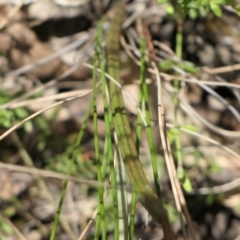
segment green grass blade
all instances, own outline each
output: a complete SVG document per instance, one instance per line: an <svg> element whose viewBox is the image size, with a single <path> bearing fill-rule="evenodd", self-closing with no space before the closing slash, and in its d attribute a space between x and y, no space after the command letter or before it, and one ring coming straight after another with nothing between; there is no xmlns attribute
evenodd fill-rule
<svg viewBox="0 0 240 240"><path fill-rule="evenodd" d="M73 149L70 157L70 161L68 169L67 176L70 176L78 153L78 149L82 140L83 136L86 126L88 120L93 106L93 98L90 103L89 107L85 115L84 120L83 122ZM50 239L50 240L54 240L56 235L58 223L59 223L60 215L62 209L63 203L66 193L68 182L68 180L65 180L63 186L63 190L62 190L60 199L55 217L51 234Z"/></svg>

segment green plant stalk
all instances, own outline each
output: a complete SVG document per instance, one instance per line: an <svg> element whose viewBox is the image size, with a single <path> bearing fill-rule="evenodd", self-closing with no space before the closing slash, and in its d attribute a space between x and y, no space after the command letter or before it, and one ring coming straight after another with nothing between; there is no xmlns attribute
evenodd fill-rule
<svg viewBox="0 0 240 240"><path fill-rule="evenodd" d="M164 236L166 240L173 240L173 234L166 210L165 210L161 200L157 198L146 177L139 159L137 151L133 140L129 123L127 118L127 114L124 105L121 89L113 83L109 82L110 101L113 119L113 124L117 135L119 148L123 159L127 174L133 187L133 190L137 192L143 205L148 211L155 221L161 224L163 228ZM108 72L114 79L120 83L119 62L119 43L121 28L121 24L124 14L125 3L119 2L115 9L114 15L109 28L107 38L107 54Z"/></svg>
<svg viewBox="0 0 240 240"><path fill-rule="evenodd" d="M130 223L129 236L129 240L133 240L134 238L134 228L135 220L136 210L137 194L134 192L132 192L131 204L130 219Z"/></svg>
<svg viewBox="0 0 240 240"><path fill-rule="evenodd" d="M152 127L151 121L151 117L149 107L149 99L148 88L145 79L146 70L145 55L146 42L145 39L142 39L141 46L141 55L142 53L141 62L141 74L140 78L141 84L141 90L143 93L145 109L146 118L147 126L147 134L150 151L152 166L156 191L158 198L161 199L161 194L159 178L157 166L156 152L154 143Z"/></svg>
<svg viewBox="0 0 240 240"><path fill-rule="evenodd" d="M118 208L117 187L116 175L114 165L114 157L112 144L111 131L111 122L112 118L111 111L108 110L108 106L106 90L106 85L105 70L103 53L102 44L101 46L102 40L102 31L99 27L98 32L98 46L100 49L99 54L100 62L101 76L100 74L101 82L104 107L104 119L106 127L106 133L107 149L109 161L110 168L111 184L113 187L111 192L112 192L113 205L114 223L115 226L114 231L114 240L119 240L119 213Z"/></svg>
<svg viewBox="0 0 240 240"><path fill-rule="evenodd" d="M182 27L183 23L183 14L181 9L180 7L176 10L178 10L177 17L177 26L176 43L176 47L175 52L179 59L182 59L182 53L183 35L183 31ZM182 149L180 137L180 132L178 128L176 128L175 143L176 152L176 156L178 164L178 167L182 168L183 157L182 154ZM179 104L178 94L180 86L180 82L176 80L174 80L174 87L175 91L174 98L174 122L175 126L178 126L177 116L178 112Z"/></svg>
<svg viewBox="0 0 240 240"><path fill-rule="evenodd" d="M100 158L99 141L98 131L97 112L97 105L96 101L97 95L97 69L99 60L98 57L98 53L96 50L96 55L94 59L93 80L93 110L94 130L94 139L95 151L95 155L97 166L97 177L99 182L103 182L103 178L102 175ZM98 198L99 204L97 218L96 223L95 240L99 239L100 224L101 226L102 224L102 238L103 240L107 239L106 232L105 212L104 209L104 191L103 187L98 187L98 192L99 200Z"/></svg>
<svg viewBox="0 0 240 240"><path fill-rule="evenodd" d="M67 176L70 176L76 159L77 157L79 146L81 142L83 137L84 131L86 129L86 125L90 115L92 107L93 107L93 99L92 99L87 112L86 113L80 130L78 134L77 139L76 141L70 157L70 162L67 173ZM54 240L56 235L58 223L59 223L60 215L62 208L64 200L66 193L68 182L70 180L65 180L64 183L63 188L58 206L56 215L55 216L54 222L50 238L50 240Z"/></svg>

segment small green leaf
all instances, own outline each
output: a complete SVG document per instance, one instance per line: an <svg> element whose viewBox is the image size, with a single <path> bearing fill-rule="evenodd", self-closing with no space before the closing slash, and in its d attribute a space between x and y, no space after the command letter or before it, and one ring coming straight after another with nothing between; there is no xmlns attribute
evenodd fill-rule
<svg viewBox="0 0 240 240"><path fill-rule="evenodd" d="M225 5L232 5L233 4L233 0L225 0Z"/></svg>
<svg viewBox="0 0 240 240"><path fill-rule="evenodd" d="M182 185L185 191L189 193L192 193L193 191L192 185L190 180L186 174L184 180L184 181Z"/></svg>
<svg viewBox="0 0 240 240"><path fill-rule="evenodd" d="M167 60L160 62L160 64L159 64L161 69L166 71L170 70L173 66L174 65L175 65L173 61L171 60Z"/></svg>
<svg viewBox="0 0 240 240"><path fill-rule="evenodd" d="M182 125L181 127L187 130L194 132L198 132L198 128L196 126L192 125Z"/></svg>
<svg viewBox="0 0 240 240"><path fill-rule="evenodd" d="M14 110L14 111L18 119L23 119L27 117L28 115L28 114L25 108L17 108L15 109Z"/></svg>
<svg viewBox="0 0 240 240"><path fill-rule="evenodd" d="M0 110L0 125L6 128L10 127L12 124L13 119L14 121L14 115L13 111L7 110Z"/></svg>
<svg viewBox="0 0 240 240"><path fill-rule="evenodd" d="M191 8L197 9L199 7L199 3L195 1L192 1L188 3L187 6L188 8L193 9Z"/></svg>
<svg viewBox="0 0 240 240"><path fill-rule="evenodd" d="M193 20L195 20L197 18L198 14L197 10L196 10L192 8L189 10L189 17Z"/></svg>
<svg viewBox="0 0 240 240"><path fill-rule="evenodd" d="M219 17L222 15L222 11L219 5L218 5L214 3L210 3L210 7L214 14Z"/></svg>
<svg viewBox="0 0 240 240"><path fill-rule="evenodd" d="M207 6L203 6L199 7L199 12L201 17L206 17L209 11L209 7Z"/></svg>
<svg viewBox="0 0 240 240"><path fill-rule="evenodd" d="M185 177L185 172L183 168L182 167L178 167L177 169L177 173L178 179L181 181L179 182L183 182Z"/></svg>
<svg viewBox="0 0 240 240"><path fill-rule="evenodd" d="M8 224L4 222L2 222L1 225L2 230L5 234L9 235L13 234L13 230L11 226Z"/></svg>
<svg viewBox="0 0 240 240"><path fill-rule="evenodd" d="M183 61L179 63L178 66L187 72L192 73L197 73L198 71L197 67L191 62L185 61Z"/></svg>
<svg viewBox="0 0 240 240"><path fill-rule="evenodd" d="M170 144L172 144L176 137L176 134L178 134L178 129L174 128L173 128L169 130L168 133L168 137Z"/></svg>
<svg viewBox="0 0 240 240"><path fill-rule="evenodd" d="M11 99L11 97L5 92L1 90L0 91L0 104L3 104L10 101Z"/></svg>
<svg viewBox="0 0 240 240"><path fill-rule="evenodd" d="M235 8L237 12L238 16L240 16L240 4L239 4L235 6Z"/></svg>
<svg viewBox="0 0 240 240"><path fill-rule="evenodd" d="M175 12L175 10L172 4L168 4L167 7L166 11L168 15L172 16Z"/></svg>
<svg viewBox="0 0 240 240"><path fill-rule="evenodd" d="M6 215L8 217L13 217L11 216L15 215L16 211L15 207L10 207L10 206L6 208L3 213L5 214L3 215Z"/></svg>

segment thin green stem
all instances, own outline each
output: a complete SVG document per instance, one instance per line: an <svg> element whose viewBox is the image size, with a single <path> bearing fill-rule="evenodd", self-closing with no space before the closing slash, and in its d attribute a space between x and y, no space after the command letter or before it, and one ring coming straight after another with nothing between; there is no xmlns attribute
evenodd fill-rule
<svg viewBox="0 0 240 240"><path fill-rule="evenodd" d="M146 71L145 52L146 47L146 43L145 39L142 39L141 44L141 55L142 53L141 61L141 74L140 78L141 84L141 89L143 92L145 110L147 126L147 133L149 146L151 158L155 186L157 195L160 201L161 201L161 194L160 183L159 179L157 161L156 156L157 156L155 147L152 128L150 111L149 106L149 96L148 89L145 78Z"/></svg>
<svg viewBox="0 0 240 240"><path fill-rule="evenodd" d="M96 50L96 55L94 60L93 79L93 102L94 100L93 106L93 110L94 130L94 135L95 155L97 167L97 177L99 182L103 182L104 179L103 179L102 175L100 158L99 141L98 131L97 112L97 105L96 101L97 93L97 69L99 60L98 57L98 53ZM104 200L104 191L103 187L98 187L99 203L96 225L95 240L99 239L99 237L100 223L102 226L102 238L106 240L106 225L105 221Z"/></svg>
<svg viewBox="0 0 240 240"><path fill-rule="evenodd" d="M180 9L178 10L177 19L177 25L176 44L176 48L175 50L177 55L179 59L182 59L183 33L183 26L182 28L183 22L183 17L182 10ZM178 128L176 128L175 131L175 138L176 158L178 163L178 167L182 167L183 158L182 153L182 149L180 137L180 132ZM180 82L176 80L174 82L174 87L175 91L174 98L173 103L174 101L174 122L175 126L178 126L178 116L179 103L178 94L180 86Z"/></svg>
<svg viewBox="0 0 240 240"><path fill-rule="evenodd" d="M86 128L86 125L90 115L93 105L93 98L90 103L89 107L85 115L84 120L83 122L73 149L70 157L70 161L67 173L67 176L70 176L78 153L80 144L82 140L84 132ZM63 203L66 193L68 182L68 180L65 180L64 183L63 188L58 206L56 215L55 216L53 227L50 238L50 240L54 240L56 235L57 228L60 217L61 210L63 205Z"/></svg>
<svg viewBox="0 0 240 240"><path fill-rule="evenodd" d="M104 59L102 45L101 46L102 40L102 32L98 34L99 38L98 39L98 46L100 49L99 53L100 63L101 75L100 75L102 86L102 91L104 107L104 119L106 127L106 137L108 153L108 156L110 168L111 183L113 187L111 192L112 192L113 205L114 223L115 228L114 229L114 240L118 240L119 238L119 218L118 203L116 185L117 187L116 174L114 167L114 158L112 142L111 133L111 119L112 121L111 111L109 111L108 106L106 88L105 68L104 63Z"/></svg>

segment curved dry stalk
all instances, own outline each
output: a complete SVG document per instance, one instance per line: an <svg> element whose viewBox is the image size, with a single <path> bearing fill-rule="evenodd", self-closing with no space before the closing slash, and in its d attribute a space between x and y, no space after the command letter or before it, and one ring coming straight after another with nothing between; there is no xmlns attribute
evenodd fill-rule
<svg viewBox="0 0 240 240"><path fill-rule="evenodd" d="M208 137L196 132L194 132L182 127L179 127L179 129L183 132L190 134L199 138L201 138L223 149L227 152L234 156L234 157L238 157L236 158L240 159L240 155L235 152L230 148L225 146L213 139L209 137ZM168 123L166 124L168 128L174 128L177 127L172 124Z"/></svg>
<svg viewBox="0 0 240 240"><path fill-rule="evenodd" d="M190 104L187 103L182 100L181 99L180 106L186 113L192 117L194 116L195 117L200 121L207 127L218 134L229 138L239 138L240 136L240 131L231 131L220 128L212 124L204 118L191 107Z"/></svg>
<svg viewBox="0 0 240 240"><path fill-rule="evenodd" d="M79 95L84 94L82 95L86 94L86 91L92 91L92 89L86 89L82 90L77 90L68 92L60 93L49 96L41 97L33 99L23 101L11 104L8 108L9 109L13 109L15 108L27 106L39 103L41 103L56 100L60 100L68 98Z"/></svg>
<svg viewBox="0 0 240 240"><path fill-rule="evenodd" d="M184 196L178 179L176 170L174 162L172 155L169 141L166 136L167 135L164 116L164 110L163 103L161 95L161 82L159 72L157 68L155 63L152 63L153 67L155 70L155 74L157 79L158 93L158 117L160 134L164 151L166 162L167 167L170 178L171 183L175 199L178 210L180 210L180 215L182 211L184 215L190 231L191 237L191 239L196 240L196 235L194 230L192 226L192 223L191 218L189 214Z"/></svg>
<svg viewBox="0 0 240 240"><path fill-rule="evenodd" d="M212 74L217 74L229 72L236 71L240 69L240 64L232 64L234 65L224 66L225 67L211 68L213 69L205 67L203 68L207 73Z"/></svg>
<svg viewBox="0 0 240 240"><path fill-rule="evenodd" d="M9 164L1 162L0 163L0 169L4 169L4 170L16 172L20 172L32 175L37 175L43 177L56 179L63 180L68 180L84 184L88 184L92 186L101 187L106 187L106 184L98 181L84 179L78 178L80 177L67 176L64 174L48 170L44 170L35 168L17 165ZM108 189L112 187L108 185Z"/></svg>
<svg viewBox="0 0 240 240"><path fill-rule="evenodd" d="M234 191L235 189L238 193L239 192L240 178L237 178L227 183L220 185L212 187L206 187L200 188L193 193L196 194L203 195L222 194Z"/></svg>

